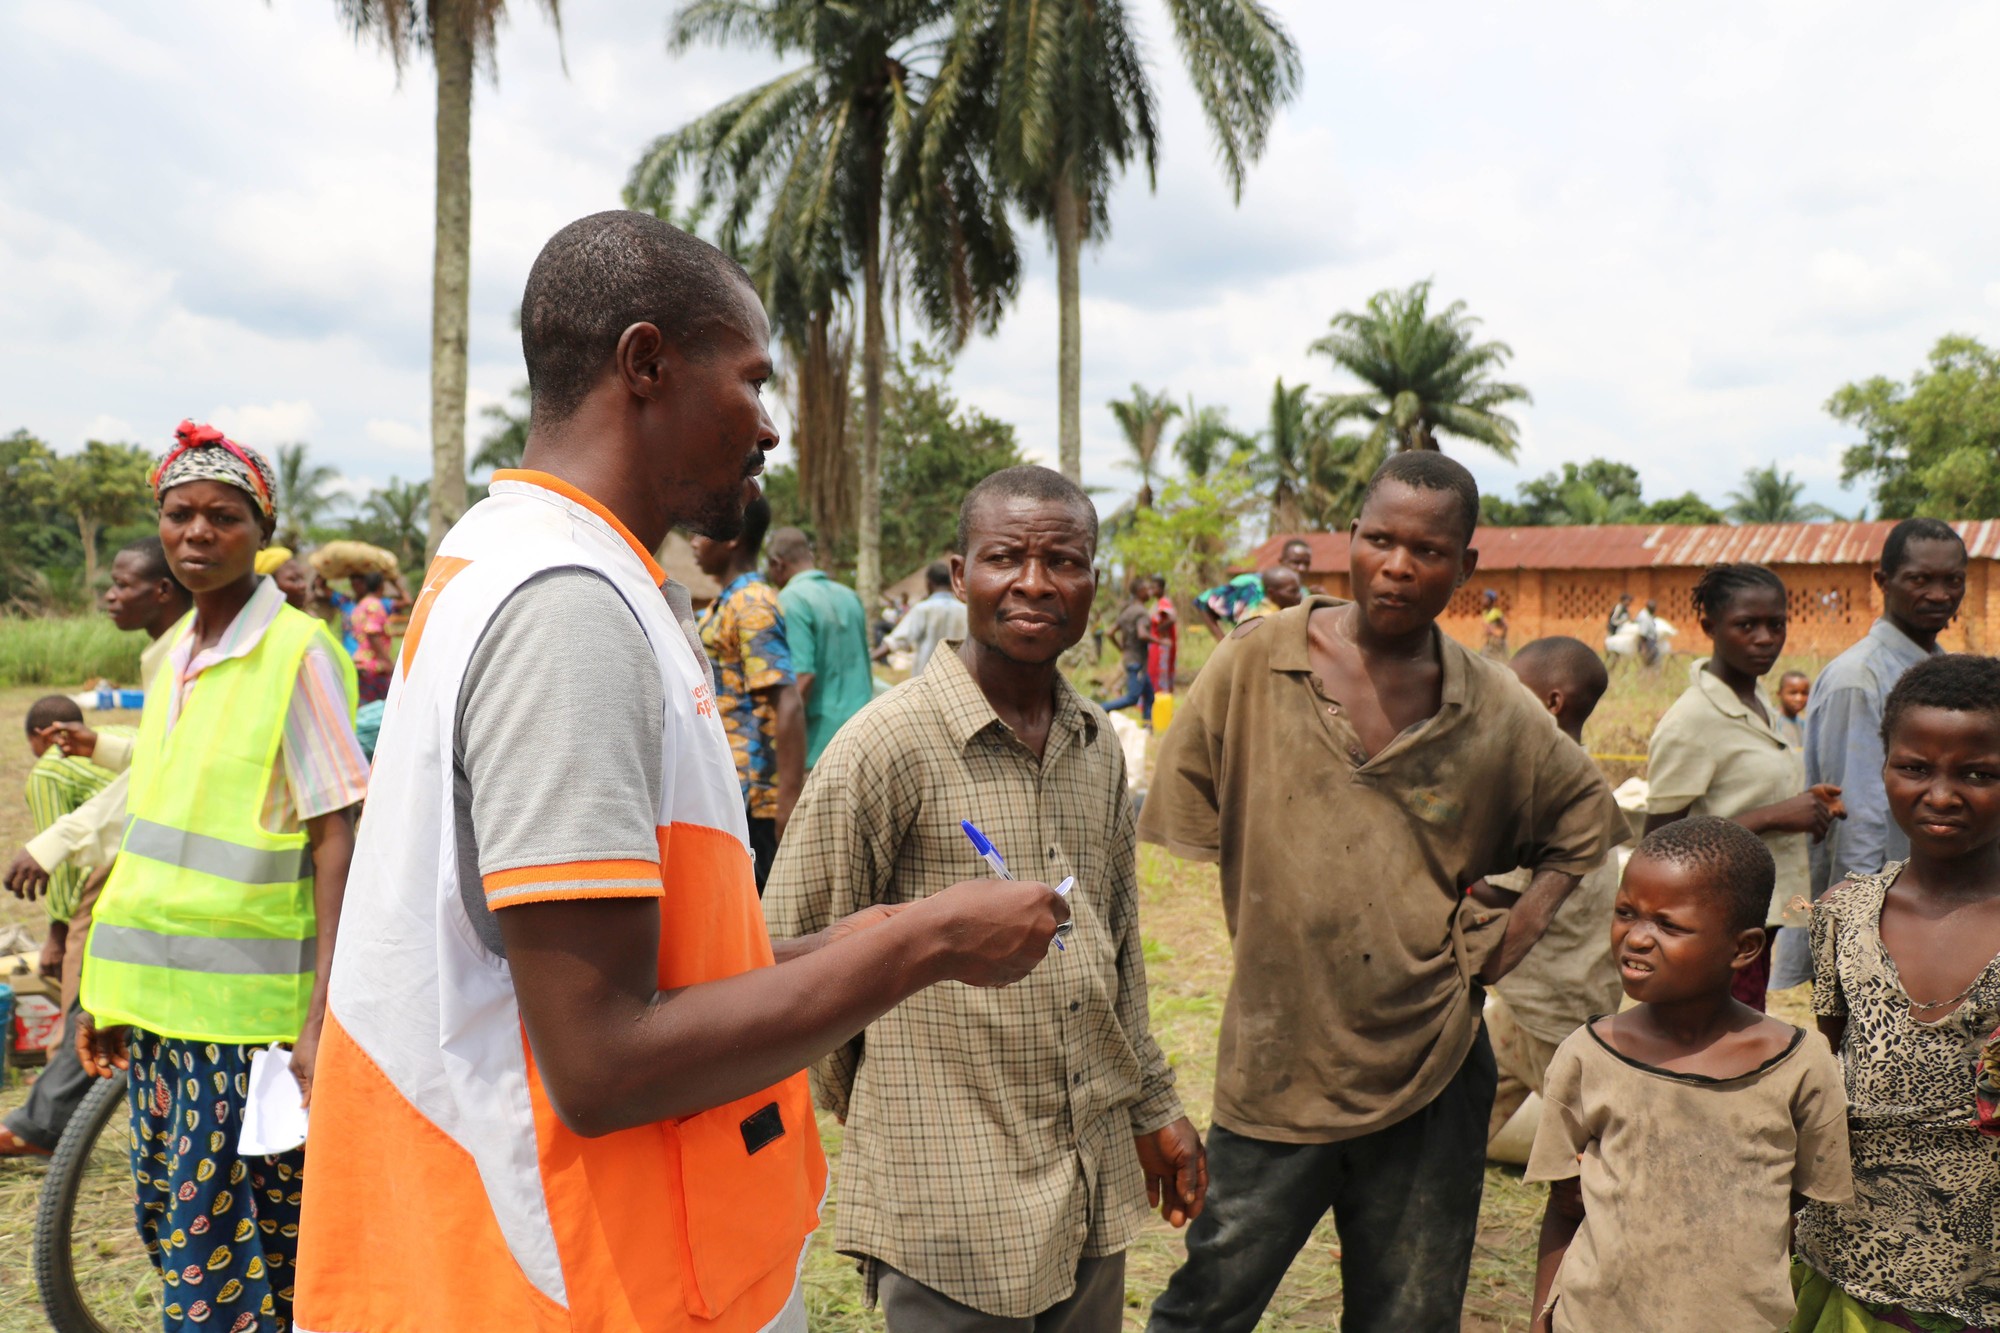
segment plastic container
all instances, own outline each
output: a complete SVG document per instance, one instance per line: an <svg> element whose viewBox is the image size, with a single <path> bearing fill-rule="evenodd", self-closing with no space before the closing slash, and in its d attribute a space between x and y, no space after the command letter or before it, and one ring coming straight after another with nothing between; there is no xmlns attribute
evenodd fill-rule
<svg viewBox="0 0 2000 1333"><path fill-rule="evenodd" d="M144 705L144 692L136 689L120 689L100 688L96 693L95 709L104 710L141 710Z"/></svg>
<svg viewBox="0 0 2000 1333"><path fill-rule="evenodd" d="M1153 702L1151 714L1151 726L1155 733L1164 734L1170 726L1174 710L1174 695L1170 693L1156 694Z"/></svg>

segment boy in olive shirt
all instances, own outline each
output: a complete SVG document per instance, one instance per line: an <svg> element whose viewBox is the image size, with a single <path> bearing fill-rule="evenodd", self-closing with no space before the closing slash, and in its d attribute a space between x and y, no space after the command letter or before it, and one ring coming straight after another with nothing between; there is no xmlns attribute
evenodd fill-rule
<svg viewBox="0 0 2000 1333"><path fill-rule="evenodd" d="M1528 951L1579 878L1603 860L1618 810L1594 764L1507 670L1442 636L1434 621L1476 567L1477 488L1464 467L1434 451L1397 454L1372 479L1349 541L1352 604L1321 598L1238 628L1206 663L1165 738L1138 832L1184 858L1217 861L1237 965L1222 1018L1207 1210L1189 1228L1187 1261L1152 1310L1154 1333L1249 1331L1321 1216L1332 1209L1341 1232L1345 1330L1457 1333L1475 1233L1496 1067L1478 1022L1480 984L1503 976ZM1485 875L1517 866L1536 871L1525 892L1472 901L1465 891Z"/></svg>

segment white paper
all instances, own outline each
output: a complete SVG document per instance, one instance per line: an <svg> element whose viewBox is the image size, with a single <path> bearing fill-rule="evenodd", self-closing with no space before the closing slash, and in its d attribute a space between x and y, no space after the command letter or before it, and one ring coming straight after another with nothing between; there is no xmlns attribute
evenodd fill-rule
<svg viewBox="0 0 2000 1333"><path fill-rule="evenodd" d="M308 1114L301 1102L301 1089L291 1070L291 1056L289 1051L275 1044L252 1055L247 1096L237 1146L242 1155L267 1156L300 1148L306 1139Z"/></svg>

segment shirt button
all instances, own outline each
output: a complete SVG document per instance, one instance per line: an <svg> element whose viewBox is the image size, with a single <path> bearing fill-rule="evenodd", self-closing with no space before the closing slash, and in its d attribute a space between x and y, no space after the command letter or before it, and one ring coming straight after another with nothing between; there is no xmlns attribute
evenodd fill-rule
<svg viewBox="0 0 2000 1333"><path fill-rule="evenodd" d="M1349 754L1350 759L1358 765L1367 762L1367 757L1366 752L1357 747L1350 749Z"/></svg>
<svg viewBox="0 0 2000 1333"><path fill-rule="evenodd" d="M1076 1013L1080 1011L1080 1001L1072 1001L1069 1005L1069 1012Z"/></svg>
<svg viewBox="0 0 2000 1333"><path fill-rule="evenodd" d="M1083 1080L1083 1077L1081 1073L1073 1074L1073 1086L1080 1086Z"/></svg>

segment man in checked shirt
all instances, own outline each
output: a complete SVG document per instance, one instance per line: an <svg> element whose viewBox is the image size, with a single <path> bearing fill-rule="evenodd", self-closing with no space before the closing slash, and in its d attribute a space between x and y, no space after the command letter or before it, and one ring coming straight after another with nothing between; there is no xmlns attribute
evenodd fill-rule
<svg viewBox="0 0 2000 1333"><path fill-rule="evenodd" d="M833 738L799 802L766 890L765 909L774 939L803 936L871 905L892 913L982 869L959 821L970 818L1017 871L1053 883L1073 874L1073 934L1026 979L1003 993L945 984L914 996L812 1071L819 1100L845 1122L835 1247L859 1259L891 1333L1115 1333L1123 1321L1125 1248L1144 1223L1147 1199L1176 1227L1200 1213L1207 1184L1202 1144L1173 1090L1173 1075L1151 1035L1137 906L1135 838L1122 753L1099 711L1063 680L1057 659L1088 630L1098 519L1086 494L1052 470L1028 465L990 475L964 498L951 574L969 615L966 641L941 645L926 672L856 716Z"/></svg>

